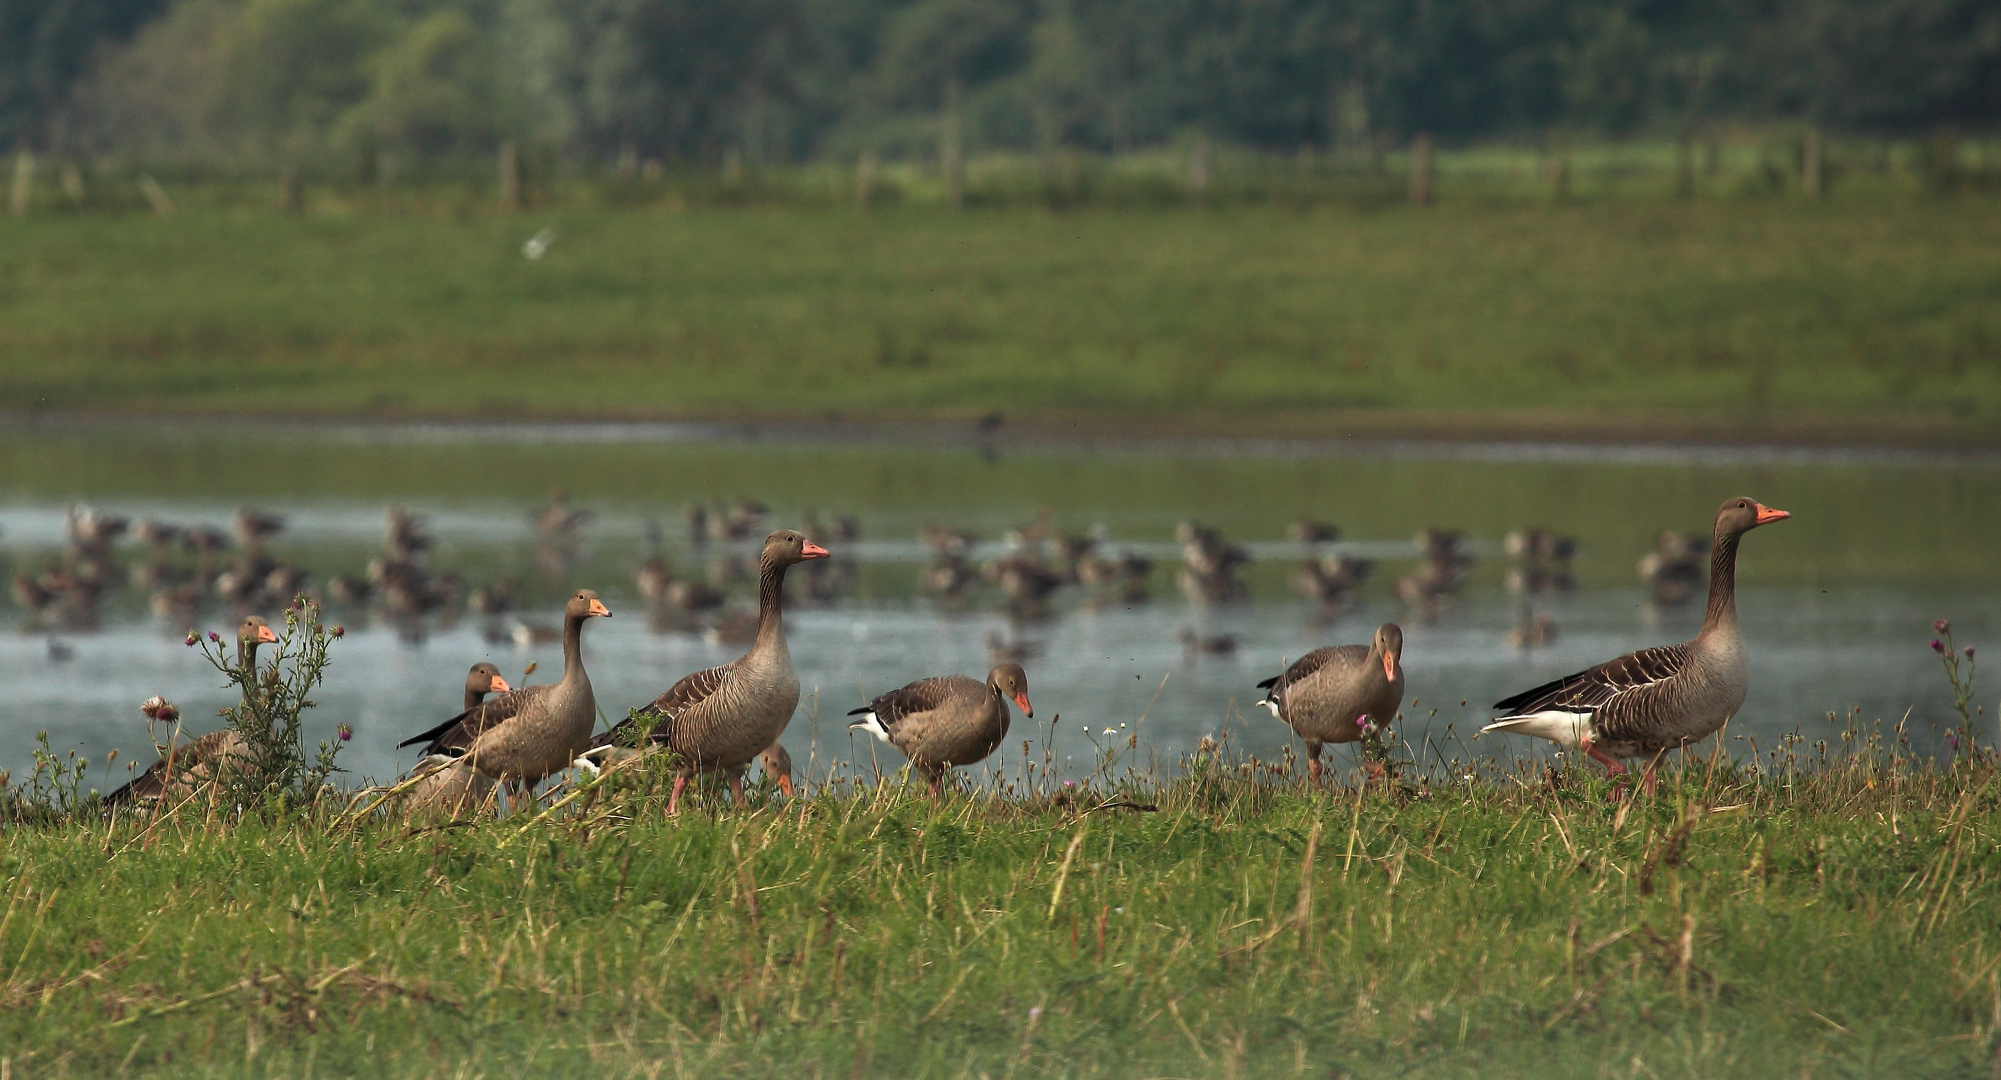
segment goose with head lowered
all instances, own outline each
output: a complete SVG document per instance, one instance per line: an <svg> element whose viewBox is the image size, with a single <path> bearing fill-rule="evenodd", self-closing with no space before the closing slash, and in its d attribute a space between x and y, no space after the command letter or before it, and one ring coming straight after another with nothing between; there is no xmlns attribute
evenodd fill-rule
<svg viewBox="0 0 2001 1080"><path fill-rule="evenodd" d="M407 812L436 812L456 814L477 806L485 800L493 787L493 781L479 773L462 759L434 765L411 790L404 805ZM512 689L493 663L483 662L472 665L464 685L462 712L477 709L491 694L506 694Z"/></svg>
<svg viewBox="0 0 2001 1080"><path fill-rule="evenodd" d="M578 590L565 605L563 676L558 683L527 686L498 694L399 744L399 748L424 743L426 753L419 766L462 763L490 780L523 784L530 794L542 779L571 765L576 755L588 745L597 715L593 689L582 658L581 632L588 619L612 615L593 590Z"/></svg>
<svg viewBox="0 0 2001 1080"><path fill-rule="evenodd" d="M915 768L928 779L932 796L940 796L944 779L953 767L984 761L1004 740L1010 725L1009 699L1032 718L1026 674L1019 664L1006 661L993 668L984 684L963 674L921 679L884 694L848 715L861 717L848 727L866 731L905 754Z"/></svg>
<svg viewBox="0 0 2001 1080"><path fill-rule="evenodd" d="M234 763L248 763L251 748L234 728L226 728L165 749L157 762L103 799L107 807L157 799L163 796L183 797L202 784L212 782ZM247 672L255 669L259 646L279 641L264 618L253 615L244 618L237 629L237 667ZM148 699L140 708L152 722L177 725L181 716L178 708L158 696Z"/></svg>
<svg viewBox="0 0 2001 1080"><path fill-rule="evenodd" d="M782 606L785 571L794 564L829 557L829 552L794 530L779 530L767 536L760 555L760 606L755 638L749 651L729 663L685 676L638 713L653 726L644 733L631 717L593 739L581 760L594 769L646 748L670 748L679 759L667 813L678 814L681 795L696 772L723 772L739 805L743 802L742 776L749 763L778 739L797 707L800 689L784 633Z"/></svg>
<svg viewBox="0 0 2001 1080"><path fill-rule="evenodd" d="M1325 743L1360 742L1368 726L1387 727L1395 718L1405 694L1405 679L1401 664L1403 633L1397 624L1387 622L1378 628L1369 645L1328 646L1308 653L1279 674L1256 685L1269 692L1259 705L1287 724L1306 742L1310 784L1318 787L1322 774L1321 751Z"/></svg>
<svg viewBox="0 0 2001 1080"><path fill-rule="evenodd" d="M1665 751L1694 744L1720 729L1742 706L1747 694L1747 660L1735 604L1735 570L1740 539L1753 528L1787 519L1787 512L1766 507L1745 496L1724 501L1714 522L1708 604L1700 632L1687 643L1643 649L1514 695L1492 706L1505 714L1481 730L1533 735L1590 755L1615 777L1628 771L1621 759L1649 758L1641 783L1649 793L1653 790L1657 763Z"/></svg>

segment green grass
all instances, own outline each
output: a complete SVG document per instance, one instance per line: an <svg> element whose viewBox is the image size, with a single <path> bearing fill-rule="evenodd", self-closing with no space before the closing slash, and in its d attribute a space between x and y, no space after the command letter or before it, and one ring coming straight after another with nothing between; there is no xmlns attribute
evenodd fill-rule
<svg viewBox="0 0 2001 1080"><path fill-rule="evenodd" d="M328 212L294 220L243 209L193 210L172 218L45 214L0 224L0 408L289 412L303 414L879 417L964 416L997 408L1028 417L1259 417L1268 430L1326 431L1327 414L1521 414L1531 429L1561 435L1582 416L1652 417L1738 437L1807 421L1839 434L1894 420L1986 431L2001 402L2001 202L1883 196L1814 203L1773 199L1450 202L1429 209L1248 206L945 212L934 208L564 209L506 219L473 212L394 215ZM544 224L559 232L545 260L524 260L520 243Z"/></svg>
<svg viewBox="0 0 2001 1080"><path fill-rule="evenodd" d="M1659 795L1619 812L1598 780L1573 772L1394 794L1305 794L1287 772L1198 766L1166 788L1124 791L1156 808L1089 811L1099 798L960 796L938 806L897 788L839 787L798 803L661 820L657 795L630 794L563 817L426 829L404 823L224 826L202 814L0 832L7 893L0 922L0 1067L19 1077L128 1072L178 1076L771 1075L806 1077L1987 1076L1997 1034L2001 799L1991 770L1850 762L1805 772L1785 766L1759 776L1699 762L1669 772Z"/></svg>

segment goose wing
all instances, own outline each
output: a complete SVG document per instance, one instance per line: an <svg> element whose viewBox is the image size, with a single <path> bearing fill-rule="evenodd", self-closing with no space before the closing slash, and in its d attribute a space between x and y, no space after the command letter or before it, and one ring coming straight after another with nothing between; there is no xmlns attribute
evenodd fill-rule
<svg viewBox="0 0 2001 1080"><path fill-rule="evenodd" d="M1283 674L1258 684L1258 688L1271 690L1270 698L1275 701L1286 688L1307 678L1330 665L1341 664L1358 666L1368 658L1369 646L1357 645L1323 647L1308 653L1288 667Z"/></svg>
<svg viewBox="0 0 2001 1080"><path fill-rule="evenodd" d="M189 772L212 764L231 749L234 732L225 730L210 733L168 750L161 759L127 783L104 797L105 806L114 806L133 801L158 799L167 792L167 786L174 776L185 777Z"/></svg>
<svg viewBox="0 0 2001 1080"><path fill-rule="evenodd" d="M663 744L670 740L675 721L688 710L712 698L728 684L734 665L724 665L694 672L682 678L639 712L661 717L649 736L650 743ZM626 746L636 735L634 720L629 717L591 740L589 750L609 746Z"/></svg>
<svg viewBox="0 0 2001 1080"><path fill-rule="evenodd" d="M434 727L399 743L399 748L426 743L425 756L442 754L456 756L465 753L479 736L517 715L530 699L546 690L546 686L538 685L495 695Z"/></svg>
<svg viewBox="0 0 2001 1080"><path fill-rule="evenodd" d="M851 711L849 715L873 714L877 722L886 730L893 732L901 722L910 716L932 712L942 706L963 688L954 685L959 681L968 681L958 677L947 676L921 679L880 695L865 707Z"/></svg>
<svg viewBox="0 0 2001 1080"><path fill-rule="evenodd" d="M1530 689L1495 703L1493 708L1504 712L1503 720L1524 717L1546 712L1600 713L1610 703L1624 696L1671 679L1687 670L1691 658L1686 644L1643 649Z"/></svg>

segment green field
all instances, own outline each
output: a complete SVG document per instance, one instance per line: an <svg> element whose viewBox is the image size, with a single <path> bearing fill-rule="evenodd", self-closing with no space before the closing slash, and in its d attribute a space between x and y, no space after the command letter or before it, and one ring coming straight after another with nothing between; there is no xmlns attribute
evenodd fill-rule
<svg viewBox="0 0 2001 1080"><path fill-rule="evenodd" d="M1088 415L1143 431L1480 433L1497 425L1547 437L1685 429L1733 439L1792 432L1987 441L2001 403L2001 204L1988 197L1878 196L1818 202L1772 199L1458 200L1433 207L1326 205L967 210L912 205L867 212L839 207L566 209L502 218L476 208L383 214L336 207L293 219L247 209L195 209L164 219L108 214L49 214L0 221L0 409L478 416L761 417L801 420L967 417L993 411L1060 424ZM545 259L524 259L522 241L546 225L557 233Z"/></svg>
<svg viewBox="0 0 2001 1080"><path fill-rule="evenodd" d="M1600 780L1574 771L1408 791L1306 794L1286 768L1197 762L1168 787L1086 785L1061 796L960 795L939 806L897 787L836 785L805 801L662 820L657 788L623 786L548 818L432 827L395 822L223 825L215 812L10 828L0 835L7 894L0 917L0 1068L12 1076L783 1076L816 1077L1986 1076L2001 1032L2001 903L1992 889L2001 798L1990 768L1895 765L1876 753L1795 769L1807 747L1781 747L1760 776L1704 760L1670 771L1657 797L1617 810Z"/></svg>

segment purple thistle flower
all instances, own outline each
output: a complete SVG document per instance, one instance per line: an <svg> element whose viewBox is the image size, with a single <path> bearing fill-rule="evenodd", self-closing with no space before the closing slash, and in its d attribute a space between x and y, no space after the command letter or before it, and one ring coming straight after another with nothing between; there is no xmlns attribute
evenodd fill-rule
<svg viewBox="0 0 2001 1080"><path fill-rule="evenodd" d="M344 626L337 624L332 630L332 636L338 639L344 636Z"/></svg>
<svg viewBox="0 0 2001 1080"><path fill-rule="evenodd" d="M348 724L340 724L336 730L336 734L339 741L344 742L351 740L353 733L353 729Z"/></svg>
<svg viewBox="0 0 2001 1080"><path fill-rule="evenodd" d="M210 631L207 636L211 642L218 642L221 640L218 632Z"/></svg>
<svg viewBox="0 0 2001 1080"><path fill-rule="evenodd" d="M185 637L185 645L189 647L195 646L198 641L197 635L192 631Z"/></svg>
<svg viewBox="0 0 2001 1080"><path fill-rule="evenodd" d="M1939 639L1933 638L1929 645L1933 651L1943 654L1945 651L1945 647Z"/></svg>
<svg viewBox="0 0 2001 1080"><path fill-rule="evenodd" d="M1957 749L1959 745L1958 737L1954 734L1948 734L1946 738L1948 743L1952 748Z"/></svg>
<svg viewBox="0 0 2001 1080"><path fill-rule="evenodd" d="M1950 629L1951 624L1949 619L1942 618L1935 621L1934 627L1935 632L1942 635L1947 633Z"/></svg>
<svg viewBox="0 0 2001 1080"><path fill-rule="evenodd" d="M1366 728L1368 725L1368 718L1367 713L1359 716L1355 719L1355 723L1358 728Z"/></svg>
<svg viewBox="0 0 2001 1080"><path fill-rule="evenodd" d="M1964 655L1970 660L1974 658L1975 654L1975 649L1973 645L1964 646Z"/></svg>

